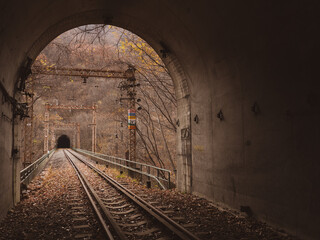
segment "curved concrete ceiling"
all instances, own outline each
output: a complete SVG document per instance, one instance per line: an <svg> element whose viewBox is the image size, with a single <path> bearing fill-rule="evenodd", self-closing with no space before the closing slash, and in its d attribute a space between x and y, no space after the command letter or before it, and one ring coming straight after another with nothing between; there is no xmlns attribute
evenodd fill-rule
<svg viewBox="0 0 320 240"><path fill-rule="evenodd" d="M175 82L178 99L178 117L180 124L178 131L178 185L180 190L194 193L238 209L242 206L250 206L255 216L299 235L314 239L319 239L320 210L319 205L320 191L317 185L320 179L318 157L318 149L320 144L319 111L318 64L319 48L318 19L319 1L255 1L203 1L179 0L173 1L139 0L135 1L77 0L47 0L23 1L0 1L0 79L10 95L14 95L14 83L20 79L28 58L34 59L45 46L58 35L69 29L83 24L100 23L112 24L129 30L141 36L163 57ZM15 141L11 121L1 121L0 152L2 158L0 162L1 207L1 217L12 203L12 171L8 171L13 165L11 159ZM4 102L0 109L5 116L12 116L11 106Z"/></svg>

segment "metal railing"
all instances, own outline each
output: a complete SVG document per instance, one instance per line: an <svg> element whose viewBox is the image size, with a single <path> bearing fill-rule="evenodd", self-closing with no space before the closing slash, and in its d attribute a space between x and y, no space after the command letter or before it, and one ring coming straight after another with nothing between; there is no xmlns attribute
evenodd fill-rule
<svg viewBox="0 0 320 240"><path fill-rule="evenodd" d="M171 175L171 171L167 169L162 168L147 164L133 161L117 157L107 155L100 153L95 153L87 150L74 148L75 151L86 154L90 156L101 160L108 163L112 164L116 166L121 167L140 174L144 175L148 177L148 181L150 178L154 179L159 185L162 189L166 189L166 187L160 181L167 182L168 188L170 188ZM139 167L135 168L128 166L130 164L134 164Z"/></svg>
<svg viewBox="0 0 320 240"><path fill-rule="evenodd" d="M50 156L50 154L56 149L52 149L51 151L46 154L45 154L30 165L22 170L20 172L20 179L21 183L24 183L35 170L37 170L37 169L44 160Z"/></svg>

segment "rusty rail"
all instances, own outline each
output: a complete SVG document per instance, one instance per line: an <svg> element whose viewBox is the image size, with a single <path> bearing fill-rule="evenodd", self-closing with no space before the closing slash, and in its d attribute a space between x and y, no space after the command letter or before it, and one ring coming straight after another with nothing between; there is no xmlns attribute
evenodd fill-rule
<svg viewBox="0 0 320 240"><path fill-rule="evenodd" d="M136 204L160 223L167 229L171 231L175 235L174 239L193 240L200 240L198 237L173 220L159 210L125 187L103 172L87 161L82 159L70 151L67 152L71 154L94 171L115 188L129 198L133 202Z"/></svg>

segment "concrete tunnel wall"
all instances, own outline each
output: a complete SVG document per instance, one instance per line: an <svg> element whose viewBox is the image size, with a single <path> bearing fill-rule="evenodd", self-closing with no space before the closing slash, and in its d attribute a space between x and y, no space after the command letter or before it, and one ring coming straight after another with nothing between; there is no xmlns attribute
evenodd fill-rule
<svg viewBox="0 0 320 240"><path fill-rule="evenodd" d="M135 1L69 0L62 1L36 0L32 1L1 1L0 28L0 79L10 94L14 94L14 87L28 56L33 60L46 44L59 34L73 27L91 23L108 23L128 29L144 38L159 54L163 49L168 55L164 59L174 80L178 102L178 116L179 122L177 138L178 188L207 198L235 209L249 205L255 216L307 239L320 239L320 207L320 190L318 186L320 179L320 167L318 153L320 138L319 116L320 104L318 77L319 36L318 31L318 12L320 8L318 1L254 1L216 1L155 1L139 0ZM10 118L0 117L0 216L3 217L14 200L14 177L18 155L12 155L12 149L17 148L17 135L12 127L12 109L10 103L4 102L0 105L0 111ZM223 120L216 117L221 109ZM197 115L199 122L194 121Z"/></svg>

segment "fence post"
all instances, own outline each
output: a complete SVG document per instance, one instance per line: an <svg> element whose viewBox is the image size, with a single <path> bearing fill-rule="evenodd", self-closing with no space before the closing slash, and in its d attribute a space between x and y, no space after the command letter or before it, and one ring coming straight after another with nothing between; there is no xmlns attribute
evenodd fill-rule
<svg viewBox="0 0 320 240"><path fill-rule="evenodd" d="M141 183L143 179L142 168L142 164L140 164L140 181Z"/></svg>
<svg viewBox="0 0 320 240"><path fill-rule="evenodd" d="M147 187L147 188L151 188L150 174L150 166L148 166L147 169L148 174L148 178L146 179L148 179L146 183Z"/></svg>

